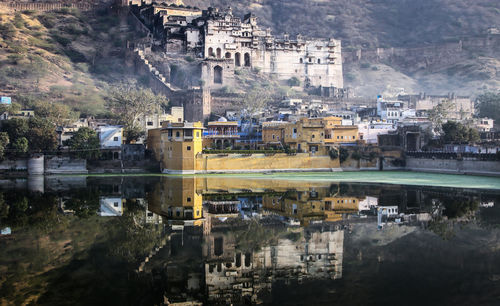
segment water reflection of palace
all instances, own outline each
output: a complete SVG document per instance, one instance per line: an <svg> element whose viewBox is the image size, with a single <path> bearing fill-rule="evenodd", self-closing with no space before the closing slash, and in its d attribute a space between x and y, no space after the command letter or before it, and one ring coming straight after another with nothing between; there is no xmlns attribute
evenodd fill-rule
<svg viewBox="0 0 500 306"><path fill-rule="evenodd" d="M258 303L265 302L270 296L274 282L297 283L315 279L327 279L334 280L342 277L342 268L344 237L344 230L334 226L314 226L306 229L300 228L290 232L285 227L263 226L263 228L254 228L256 235L246 235L249 227L236 225L229 231L226 224L218 219L208 224L208 230L196 225L187 225L182 228L170 232L167 244L143 265L143 272L153 274L155 278L164 279L165 297L168 303L191 302L201 302L235 304Z"/></svg>
<svg viewBox="0 0 500 306"><path fill-rule="evenodd" d="M237 217L243 213L244 208L241 204L242 199L246 200L250 197L258 201L258 205L262 208L259 213L265 215L274 214L286 218L291 221L297 221L306 226L317 221L339 221L351 214L356 214L362 209L370 209L377 205L377 199L372 197L369 204L360 206L360 203L366 202L367 197L343 196L339 195L339 184L335 185L323 183L308 183L292 181L247 180L236 178L227 178L213 179L194 177L167 177L161 179L148 197L150 210L166 217L173 223L201 220L209 215L226 218Z"/></svg>

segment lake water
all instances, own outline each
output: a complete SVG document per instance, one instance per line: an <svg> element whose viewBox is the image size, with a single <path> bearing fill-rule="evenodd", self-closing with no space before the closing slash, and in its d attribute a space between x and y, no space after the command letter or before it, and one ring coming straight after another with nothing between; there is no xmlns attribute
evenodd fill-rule
<svg viewBox="0 0 500 306"><path fill-rule="evenodd" d="M500 300L500 179L459 176L396 173L264 175L240 176L55 176L0 180L0 304L93 305L153 305L191 302L183 305L214 304L341 305L498 305Z"/></svg>

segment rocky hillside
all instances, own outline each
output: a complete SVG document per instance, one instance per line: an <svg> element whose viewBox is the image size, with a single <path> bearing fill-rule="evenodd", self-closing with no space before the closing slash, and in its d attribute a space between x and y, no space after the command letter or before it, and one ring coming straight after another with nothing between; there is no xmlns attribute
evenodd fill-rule
<svg viewBox="0 0 500 306"><path fill-rule="evenodd" d="M0 94L14 97L14 101L22 103L24 107L29 107L36 101L45 101L66 104L73 110L85 115L102 115L106 113L104 98L111 84L136 76L125 64L126 39L134 39L135 32L128 25L125 19L106 10L84 12L74 9L63 9L58 11L46 12L23 11L15 13L4 10L0 12Z"/></svg>

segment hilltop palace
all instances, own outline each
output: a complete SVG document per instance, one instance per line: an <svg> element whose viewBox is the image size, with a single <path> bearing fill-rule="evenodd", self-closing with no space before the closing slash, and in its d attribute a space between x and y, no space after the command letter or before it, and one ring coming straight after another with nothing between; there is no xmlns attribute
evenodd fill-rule
<svg viewBox="0 0 500 306"><path fill-rule="evenodd" d="M292 39L286 34L279 38L272 35L270 29L263 30L258 26L256 17L251 14L245 15L243 19L234 16L230 8L223 10L212 8L205 10L183 5L180 0L158 2L130 2L132 11L151 32L155 39L155 44L170 54L191 54L203 60L201 75L205 87L216 89L233 83L235 69L250 69L274 76L281 80L289 80L296 76L304 86L318 88L323 96L337 96L342 92L343 84L341 50L341 40L332 39L306 39L299 35Z"/></svg>

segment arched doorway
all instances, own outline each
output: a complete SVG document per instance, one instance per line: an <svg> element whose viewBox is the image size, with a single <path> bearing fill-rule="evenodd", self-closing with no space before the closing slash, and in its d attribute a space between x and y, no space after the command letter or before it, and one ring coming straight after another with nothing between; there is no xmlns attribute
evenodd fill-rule
<svg viewBox="0 0 500 306"><path fill-rule="evenodd" d="M209 48L208 49L208 56L206 57L212 57L213 55L213 48L211 47Z"/></svg>
<svg viewBox="0 0 500 306"><path fill-rule="evenodd" d="M245 53L244 56L244 63L245 67L249 67L251 66L250 55L249 53Z"/></svg>
<svg viewBox="0 0 500 306"><path fill-rule="evenodd" d="M222 84L222 67L217 65L217 66L214 67L214 83L217 84Z"/></svg>
<svg viewBox="0 0 500 306"><path fill-rule="evenodd" d="M225 57L226 59L230 59L231 57L231 53L230 52L226 52Z"/></svg>
<svg viewBox="0 0 500 306"><path fill-rule="evenodd" d="M216 52L217 52L216 56L218 57L216 58L221 58L221 52L222 52L220 48L217 48Z"/></svg>
<svg viewBox="0 0 500 306"><path fill-rule="evenodd" d="M235 66L239 66L237 67L241 66L241 54L239 53L235 53Z"/></svg>

